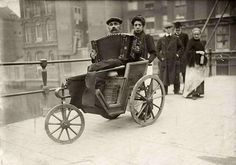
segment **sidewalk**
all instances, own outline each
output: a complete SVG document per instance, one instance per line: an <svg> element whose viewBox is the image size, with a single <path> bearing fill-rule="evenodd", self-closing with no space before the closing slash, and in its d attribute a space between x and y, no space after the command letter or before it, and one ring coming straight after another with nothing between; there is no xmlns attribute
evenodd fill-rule
<svg viewBox="0 0 236 165"><path fill-rule="evenodd" d="M90 114L85 114L85 129L82 135L78 140L71 144L63 145L53 142L46 134L44 128L44 118L42 117L12 124L0 127L0 164L3 165L216 165L236 165L236 76L217 76L215 77L207 78L205 84L205 97L198 100L185 99L180 95L174 95L171 93L167 95L163 111L159 119L153 125L145 127L141 127L134 122L129 112L112 121L107 120L99 116Z"/></svg>

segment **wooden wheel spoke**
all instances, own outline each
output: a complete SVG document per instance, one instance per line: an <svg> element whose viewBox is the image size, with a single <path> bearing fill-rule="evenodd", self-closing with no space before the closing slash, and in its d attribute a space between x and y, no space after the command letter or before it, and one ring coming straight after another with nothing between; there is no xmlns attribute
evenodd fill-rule
<svg viewBox="0 0 236 165"><path fill-rule="evenodd" d="M153 85L153 80L152 78L148 87L148 94L150 95L152 91Z"/></svg>
<svg viewBox="0 0 236 165"><path fill-rule="evenodd" d="M68 114L66 118L68 121L71 111L73 110L70 109Z"/></svg>
<svg viewBox="0 0 236 165"><path fill-rule="evenodd" d="M164 97L163 96L162 94L161 96L157 96L153 98L153 100L156 99Z"/></svg>
<svg viewBox="0 0 236 165"><path fill-rule="evenodd" d="M143 104L143 105L140 111L138 112L137 117L139 117L147 105L148 104Z"/></svg>
<svg viewBox="0 0 236 165"><path fill-rule="evenodd" d="M142 100L143 102L135 104L134 107L136 107L146 103L147 102Z"/></svg>
<svg viewBox="0 0 236 165"><path fill-rule="evenodd" d="M59 126L57 129L50 133L51 135L58 131L58 130L63 127Z"/></svg>
<svg viewBox="0 0 236 165"><path fill-rule="evenodd" d="M145 84L145 82L143 82L142 85L143 85L143 89L145 93L145 97L147 94L147 90Z"/></svg>
<svg viewBox="0 0 236 165"><path fill-rule="evenodd" d="M56 116L54 115L56 114L52 114L53 118L54 117L61 122L62 120Z"/></svg>
<svg viewBox="0 0 236 165"><path fill-rule="evenodd" d="M70 125L77 126L82 126L82 124L72 123L70 123Z"/></svg>
<svg viewBox="0 0 236 165"><path fill-rule="evenodd" d="M48 123L48 125L61 125L61 123Z"/></svg>
<svg viewBox="0 0 236 165"><path fill-rule="evenodd" d="M61 136L64 129L65 128L62 128L60 133L57 139L60 139Z"/></svg>
<svg viewBox="0 0 236 165"><path fill-rule="evenodd" d="M161 110L161 108L155 104L152 103L152 105L156 107L160 110Z"/></svg>
<svg viewBox="0 0 236 165"><path fill-rule="evenodd" d="M76 116L69 120L69 122L70 122L80 116L78 113Z"/></svg>
<svg viewBox="0 0 236 165"><path fill-rule="evenodd" d="M151 95L151 98L155 93L155 92L158 88L159 86L160 88L159 84L156 88L155 86L155 90L154 88L153 91Z"/></svg>
<svg viewBox="0 0 236 165"><path fill-rule="evenodd" d="M69 140L71 140L69 133L68 128L66 128L66 132Z"/></svg>
<svg viewBox="0 0 236 165"><path fill-rule="evenodd" d="M154 120L155 116L152 110L154 108L150 107L152 106L150 103L148 110L153 118Z"/></svg>
<svg viewBox="0 0 236 165"><path fill-rule="evenodd" d="M76 136L77 134L71 127L68 127Z"/></svg>
<svg viewBox="0 0 236 165"><path fill-rule="evenodd" d="M146 100L146 98L139 93L137 91L136 94L137 94L142 98L144 99L142 100Z"/></svg>

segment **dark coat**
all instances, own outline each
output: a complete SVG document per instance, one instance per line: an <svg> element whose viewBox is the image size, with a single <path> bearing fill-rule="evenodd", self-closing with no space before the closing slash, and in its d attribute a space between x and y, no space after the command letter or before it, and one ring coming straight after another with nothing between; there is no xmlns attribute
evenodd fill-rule
<svg viewBox="0 0 236 165"><path fill-rule="evenodd" d="M183 52L181 53L180 64L180 70L183 74L184 72L185 74L187 61L186 59L186 55L185 57L184 53L186 49L189 38L187 34L185 33L180 33L179 35L175 34L181 41L183 46Z"/></svg>
<svg viewBox="0 0 236 165"><path fill-rule="evenodd" d="M134 33L135 36L138 37L139 41L140 41L142 46L141 57L145 59L149 60L149 62L151 62L157 57L157 53L153 37L148 34L146 34L143 32L139 33ZM149 53L149 57L148 55Z"/></svg>
<svg viewBox="0 0 236 165"><path fill-rule="evenodd" d="M160 65L160 78L163 82L163 84L167 86L171 84L177 83L179 82L180 64L180 57L178 57L177 54L180 56L181 56L181 52L183 52L183 47L181 42L179 38L173 35L168 37L165 36L159 39L158 43L157 44L157 56L163 59L161 60Z"/></svg>
<svg viewBox="0 0 236 165"><path fill-rule="evenodd" d="M200 54L196 54L196 51L205 51L204 46L204 45L200 40L196 40L192 38L191 38L188 43L187 46L185 53L185 54L187 61L187 65L194 68L195 64L202 65L206 65L207 63L207 58L208 57L204 56L204 63L202 64L200 64L200 60L201 56Z"/></svg>

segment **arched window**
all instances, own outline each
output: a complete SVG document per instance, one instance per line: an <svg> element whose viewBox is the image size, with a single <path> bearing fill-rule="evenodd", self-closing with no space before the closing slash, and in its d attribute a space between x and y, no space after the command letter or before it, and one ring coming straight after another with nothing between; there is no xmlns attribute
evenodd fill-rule
<svg viewBox="0 0 236 165"><path fill-rule="evenodd" d="M36 22L35 30L36 38L36 42L41 42L43 38L42 31L42 24L40 22Z"/></svg>
<svg viewBox="0 0 236 165"><path fill-rule="evenodd" d="M28 50L26 58L27 61L32 61L32 57L30 52Z"/></svg>
<svg viewBox="0 0 236 165"><path fill-rule="evenodd" d="M49 58L47 58L51 61L56 59L54 59L54 54L52 50L50 50L48 54Z"/></svg>
<svg viewBox="0 0 236 165"><path fill-rule="evenodd" d="M25 43L31 43L32 41L32 29L31 25L27 23L26 25L25 23Z"/></svg>
<svg viewBox="0 0 236 165"><path fill-rule="evenodd" d="M46 28L47 40L50 41L55 41L56 39L56 25L54 20L48 20L46 23Z"/></svg>
<svg viewBox="0 0 236 165"><path fill-rule="evenodd" d="M43 51L38 51L35 53L35 57L36 61L40 61L41 59L45 59L45 56Z"/></svg>

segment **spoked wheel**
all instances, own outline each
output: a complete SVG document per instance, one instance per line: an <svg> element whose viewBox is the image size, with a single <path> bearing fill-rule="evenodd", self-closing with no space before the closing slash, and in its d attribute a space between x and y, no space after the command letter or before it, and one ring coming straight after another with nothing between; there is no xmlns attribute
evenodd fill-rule
<svg viewBox="0 0 236 165"><path fill-rule="evenodd" d="M162 111L164 105L165 95L163 83L161 81L156 75L147 75L139 79L139 80L135 85L131 94L130 101L130 108L131 114L135 121L139 124L143 126L146 126L151 124L155 122L160 115Z"/></svg>
<svg viewBox="0 0 236 165"><path fill-rule="evenodd" d="M62 104L56 106L49 111L46 117L45 124L45 129L47 134L53 141L64 144L72 143L73 142L80 137L83 132L85 126L85 122L83 114L81 110L70 104Z"/></svg>

